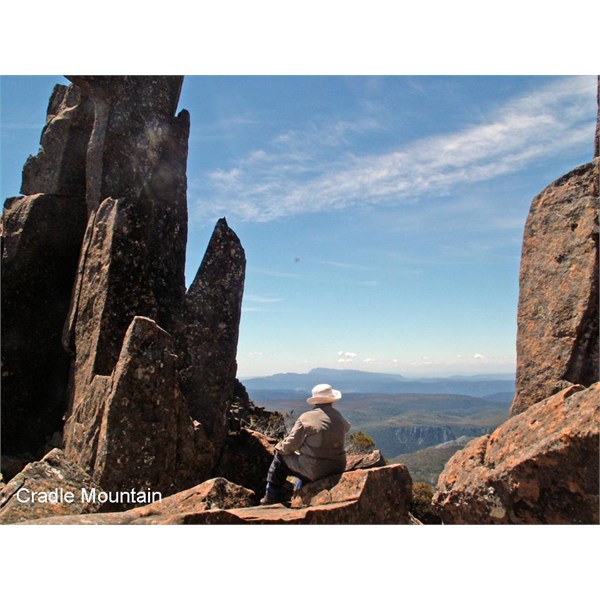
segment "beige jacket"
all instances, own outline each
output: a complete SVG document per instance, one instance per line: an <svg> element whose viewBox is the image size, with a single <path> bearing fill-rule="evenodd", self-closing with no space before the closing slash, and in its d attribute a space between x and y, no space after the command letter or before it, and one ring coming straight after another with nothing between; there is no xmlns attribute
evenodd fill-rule
<svg viewBox="0 0 600 600"><path fill-rule="evenodd" d="M346 465L345 440L345 435L351 426L331 404L318 404L312 409L300 415L291 431L285 439L277 444L275 449L281 453L288 467L293 471L307 480L313 481L334 473L339 473L344 471Z"/></svg>

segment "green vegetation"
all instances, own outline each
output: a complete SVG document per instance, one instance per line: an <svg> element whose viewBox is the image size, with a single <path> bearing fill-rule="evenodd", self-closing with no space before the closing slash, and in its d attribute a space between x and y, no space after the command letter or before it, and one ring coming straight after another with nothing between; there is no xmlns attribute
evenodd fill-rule
<svg viewBox="0 0 600 600"><path fill-rule="evenodd" d="M425 483L418 482L413 484L412 490L413 496L410 511L418 520L425 524L440 524L441 520L435 511L432 505L433 489L432 487Z"/></svg>
<svg viewBox="0 0 600 600"><path fill-rule="evenodd" d="M464 395L407 393L399 394L361 394L347 393L336 407L352 425L354 431L360 430L374 440L377 448L386 456L392 457L410 453L464 436L471 437L478 437L492 431L508 417L508 404ZM281 400L265 402L267 408L283 412L293 410L299 414L308 409L302 400Z"/></svg>
<svg viewBox="0 0 600 600"><path fill-rule="evenodd" d="M390 463L400 463L406 465L414 482L420 482L435 486L441 473L449 459L458 451L464 447L473 438L461 437L452 444L445 444L441 447L431 447L412 453L402 454L390 459Z"/></svg>
<svg viewBox="0 0 600 600"><path fill-rule="evenodd" d="M348 439L348 443L346 447L346 452L353 454L367 454L375 450L376 444L372 437L359 430L350 434Z"/></svg>

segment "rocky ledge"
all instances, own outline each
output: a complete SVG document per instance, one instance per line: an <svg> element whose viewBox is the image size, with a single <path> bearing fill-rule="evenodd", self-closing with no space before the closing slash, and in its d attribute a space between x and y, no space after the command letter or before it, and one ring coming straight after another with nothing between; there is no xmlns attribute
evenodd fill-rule
<svg viewBox="0 0 600 600"><path fill-rule="evenodd" d="M408 511L412 496L412 481L405 465L389 466L354 470L326 478L305 486L293 499L289 508L281 504L257 507L251 505L256 502L256 495L250 490L221 478L214 478L194 487L145 506L122 512L82 515L59 516L28 521L28 524L405 524L412 523Z"/></svg>
<svg viewBox="0 0 600 600"><path fill-rule="evenodd" d="M599 447L600 425L600 382L585 389L579 385L573 385L534 405L524 412L506 421L491 434L474 440L451 458L439 478L433 503L445 523L466 524L524 523L529 524L599 524Z"/></svg>

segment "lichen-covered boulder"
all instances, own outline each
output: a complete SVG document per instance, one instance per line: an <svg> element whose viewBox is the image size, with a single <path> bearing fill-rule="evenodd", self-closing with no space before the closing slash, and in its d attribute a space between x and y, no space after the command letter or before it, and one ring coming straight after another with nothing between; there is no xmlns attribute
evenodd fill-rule
<svg viewBox="0 0 600 600"><path fill-rule="evenodd" d="M581 386L572 386L536 404L502 424L492 434L474 440L450 459L440 477L433 500L433 504L445 523L493 524L498 523L555 524L597 524L599 519L599 448L600 426L600 382L585 389Z"/></svg>
<svg viewBox="0 0 600 600"><path fill-rule="evenodd" d="M98 493L104 491L81 468L66 459L62 451L55 448L40 460L29 464L0 490L0 524L18 523L30 520L62 515L72 515L86 513L94 513L100 509L102 504L96 500ZM94 495L82 493L82 489L87 492L96 491Z"/></svg>
<svg viewBox="0 0 600 600"><path fill-rule="evenodd" d="M518 316L516 393L510 413L515 415L572 383L588 386L597 380L600 366L599 358L598 275L599 271L598 250L599 158L563 176L549 186L533 200L525 227L521 262Z"/></svg>
<svg viewBox="0 0 600 600"><path fill-rule="evenodd" d="M117 524L181 524L187 522L190 518L208 511L213 513L225 509L251 506L255 500L255 496L252 491L230 482L223 478L213 478L194 487L164 498L147 505L134 508L127 511L66 517L55 517L33 522L30 524L55 524L59 525L70 524L78 525L85 524L94 525Z"/></svg>
<svg viewBox="0 0 600 600"><path fill-rule="evenodd" d="M78 464L87 472L108 492L132 488L157 491L165 495L187 488L207 478L213 465L213 449L200 424L194 422L190 417L186 401L179 388L176 371L176 357L172 337L151 320L143 317L135 317L127 331L120 356L111 376L96 376L90 385L87 397L75 406L65 426L65 452L68 458Z"/></svg>

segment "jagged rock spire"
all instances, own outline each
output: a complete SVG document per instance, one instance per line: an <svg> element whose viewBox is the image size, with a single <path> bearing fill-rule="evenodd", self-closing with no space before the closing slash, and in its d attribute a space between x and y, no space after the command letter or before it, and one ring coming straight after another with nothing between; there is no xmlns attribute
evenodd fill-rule
<svg viewBox="0 0 600 600"><path fill-rule="evenodd" d="M51 98L39 155L28 160L23 173L23 191L37 195L7 201L4 217L2 344L3 371L2 418L3 450L39 453L47 436L62 428L62 415L67 414L63 432L65 455L109 491L130 486L149 486L166 495L210 477L227 435L227 409L234 395L237 344L245 270L245 255L239 240L223 218L218 223L195 281L186 295L184 274L187 233L186 163L190 121L186 110L175 115L183 77L72 76L72 87L57 86ZM39 386L37 395L29 388Z"/></svg>
<svg viewBox="0 0 600 600"><path fill-rule="evenodd" d="M220 445L226 433L226 410L234 395L235 380L237 365L235 358L238 339L246 264L245 253L237 236L228 225L226 219L222 218L217 222L199 270L186 295L183 322L185 328L183 356L184 367L180 375L182 388L189 402L191 415L205 425L208 435Z"/></svg>
<svg viewBox="0 0 600 600"><path fill-rule="evenodd" d="M598 111L595 136L594 159L600 157L600 76L598 76L597 83L597 97Z"/></svg>

